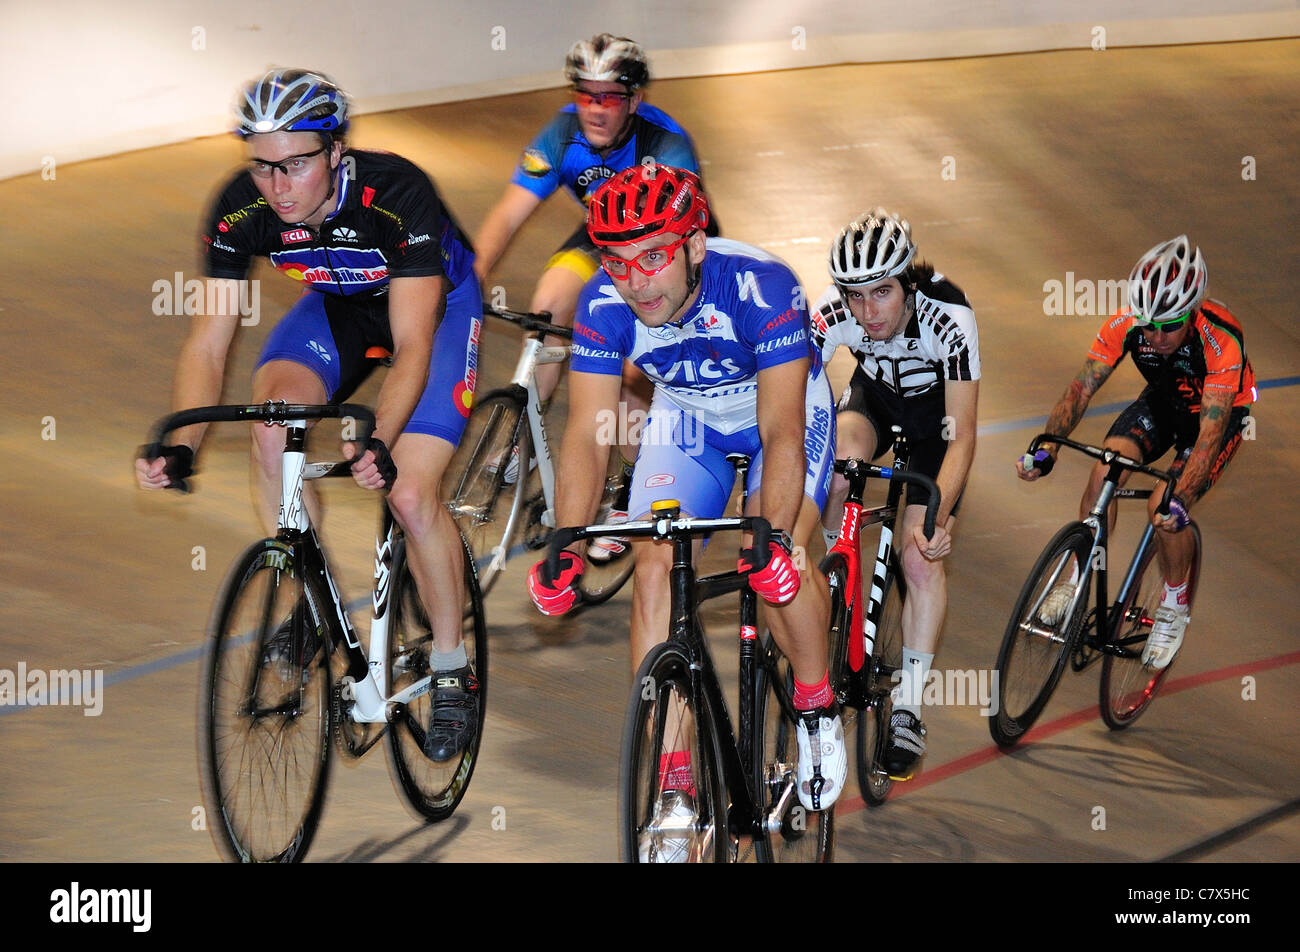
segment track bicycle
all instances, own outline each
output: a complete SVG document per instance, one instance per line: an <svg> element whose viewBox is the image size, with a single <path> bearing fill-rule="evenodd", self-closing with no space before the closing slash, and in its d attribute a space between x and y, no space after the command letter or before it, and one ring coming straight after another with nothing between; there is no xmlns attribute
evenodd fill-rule
<svg viewBox="0 0 1300 952"><path fill-rule="evenodd" d="M1158 669L1142 663L1142 654L1162 596L1163 581L1156 558L1155 527L1148 522L1113 603L1108 600L1108 507L1118 498L1149 500L1153 489L1131 489L1119 485L1126 471L1149 475L1166 484L1158 512L1166 515L1177 480L1173 475L1126 458L1114 450L1091 446L1047 433L1035 437L1027 453L1031 456L1045 443L1057 443L1104 462L1109 468L1097 500L1085 520L1067 523L1048 544L1030 572L1013 609L997 659L998 710L988 723L993 741L1006 748L1021 740L1045 707L1068 664L1077 673L1101 658L1100 712L1106 725L1115 731L1129 726L1147 709L1173 665ZM1188 609L1192 609L1200 574L1201 538L1197 524L1191 520L1182 532L1190 533L1195 545L1188 582ZM1068 604L1055 618L1045 617L1043 604L1059 585L1073 586ZM1089 610L1089 596L1096 581L1095 605Z"/></svg>
<svg viewBox="0 0 1300 952"><path fill-rule="evenodd" d="M754 552L767 552L771 526L761 517L702 519L682 517L676 500L653 502L650 520L618 524L620 535L672 541L670 638L650 651L640 666L629 700L621 747L618 836L620 858L626 862L655 862L670 857L690 862L734 862L751 858L764 862L830 862L833 851L833 811L807 812L797 800L797 717L793 704L793 676L788 662L770 639L761 645L757 630L757 595L748 587L748 572L732 571L697 578L692 562L693 539L723 530L752 532ZM702 602L740 591L738 732L734 728L699 613ZM548 557L557 564L560 550L573 542L608 534L612 525L558 529L551 541ZM695 792L689 804L662 768L664 756L690 773Z"/></svg>
<svg viewBox="0 0 1300 952"><path fill-rule="evenodd" d="M831 685L841 710L847 745L850 732L855 735L857 777L863 798L870 807L883 804L894 782L883 763L889 740L893 689L898 683L902 666L902 607L906 594L906 585L893 539L906 482L929 489L923 531L928 539L933 536L941 495L932 478L907 469L907 443L898 426L894 428L894 466L884 468L859 459L835 460L834 470L847 478L849 488L838 538L820 565L827 578L831 596L830 637ZM878 523L881 527L868 602L864 611L860 543L861 529ZM868 478L891 480L885 505L863 509L863 496Z"/></svg>
<svg viewBox="0 0 1300 952"><path fill-rule="evenodd" d="M560 363L569 357L570 346L547 347L542 343L548 334L572 340L573 330L549 323L550 315L487 309L484 315L513 323L530 333L524 342L511 383L476 399L466 429L446 475L447 504L465 534L475 558L484 595L490 591L518 546L533 551L544 548L554 527L555 467L545 423L545 408L538 396L534 371L539 364ZM615 594L632 574L633 559L629 551L604 560L589 559L578 589L582 604L601 604ZM614 508L626 508L628 477L613 452L599 512L606 515Z"/></svg>
<svg viewBox="0 0 1300 952"><path fill-rule="evenodd" d="M197 423L255 421L286 427L277 536L256 541L235 561L219 595L211 621L200 686L199 749L203 791L213 839L224 858L246 862L290 862L304 859L321 817L333 746L348 757L359 758L386 736L390 771L397 787L416 815L433 822L450 816L465 795L478 759L486 701L488 650L483 605L468 547L464 545L466 610L462 636L478 683L478 729L466 749L446 762L435 762L424 754L425 731L430 719L432 633L406 560L405 541L386 504L376 542L372 619L367 652L355 631L302 498L304 480L351 476L351 462L306 462L307 421L329 418L354 419L363 443L375 426L373 412L361 405L292 405L269 401L262 405L202 407L178 412L159 420L140 455L155 458L168 432Z"/></svg>

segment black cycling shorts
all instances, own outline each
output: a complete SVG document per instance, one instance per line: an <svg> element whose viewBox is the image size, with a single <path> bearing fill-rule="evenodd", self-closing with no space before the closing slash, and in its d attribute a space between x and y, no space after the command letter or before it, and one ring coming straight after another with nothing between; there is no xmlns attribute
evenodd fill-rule
<svg viewBox="0 0 1300 952"><path fill-rule="evenodd" d="M1176 477L1180 476L1198 438L1200 425L1199 414L1180 412L1161 400L1153 387L1147 387L1140 396L1121 413L1107 433L1107 437L1129 438L1139 446L1140 462L1149 465L1173 448L1177 454L1168 471ZM1239 447L1250 406L1233 407L1223 440L1206 481L1186 502L1191 503L1203 497L1218 479Z"/></svg>
<svg viewBox="0 0 1300 952"><path fill-rule="evenodd" d="M892 449L894 438L892 427L899 426L907 438L909 455L908 468L936 480L950 441L944 438L946 409L943 387L936 387L920 395L904 399L883 385L870 379L858 365L848 386L842 394L837 409L838 413L853 412L863 415L873 427L876 437L876 446L873 461ZM925 505L929 499L929 491L914 485L907 485L907 505ZM956 516L961 502L960 495L949 512Z"/></svg>

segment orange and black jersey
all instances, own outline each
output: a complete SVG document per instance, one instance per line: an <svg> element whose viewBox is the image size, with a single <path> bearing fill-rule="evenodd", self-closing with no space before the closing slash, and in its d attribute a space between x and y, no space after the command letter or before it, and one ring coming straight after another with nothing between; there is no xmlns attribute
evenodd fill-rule
<svg viewBox="0 0 1300 952"><path fill-rule="evenodd" d="M1127 309L1121 309L1101 327L1089 353L1090 357L1115 368L1126 353L1131 355L1136 366L1148 383L1147 391L1179 413L1199 414L1202 395L1206 389L1232 393L1232 406L1248 406L1256 400L1255 377L1245 352L1242 326L1221 302L1207 299L1195 313L1191 330L1180 347L1167 357L1159 354L1148 344L1142 330Z"/></svg>

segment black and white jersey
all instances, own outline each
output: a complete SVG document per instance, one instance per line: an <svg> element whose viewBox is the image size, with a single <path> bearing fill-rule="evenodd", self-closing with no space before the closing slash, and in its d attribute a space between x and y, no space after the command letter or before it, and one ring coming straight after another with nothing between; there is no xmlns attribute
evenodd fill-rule
<svg viewBox="0 0 1300 952"><path fill-rule="evenodd" d="M962 381L978 380L981 376L975 315L962 291L939 274L935 274L916 291L914 313L900 332L885 342L870 339L845 306L837 288L832 284L812 307L813 340L820 349L824 363L829 361L837 347L844 345L854 353L862 373L872 385L884 388L892 395L908 399L927 394L947 380Z"/></svg>

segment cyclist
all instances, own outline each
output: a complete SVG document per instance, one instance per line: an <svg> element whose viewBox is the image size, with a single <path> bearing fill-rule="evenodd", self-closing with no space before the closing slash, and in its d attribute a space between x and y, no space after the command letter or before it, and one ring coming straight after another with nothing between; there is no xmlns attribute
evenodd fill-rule
<svg viewBox="0 0 1300 952"><path fill-rule="evenodd" d="M1189 508L1210 490L1238 449L1256 392L1254 373L1246 356L1242 326L1222 303L1205 297L1209 275L1202 254L1184 234L1154 246L1137 261L1127 283L1128 307L1120 309L1103 324L1081 369L1051 413L1045 431L1067 437L1076 427L1091 399L1127 353L1148 383L1136 401L1118 415L1103 445L1148 465L1173 448L1177 456L1168 470L1178 478L1168 516L1157 514L1158 493L1149 502L1150 520L1156 528L1157 555L1164 581L1161 601L1141 661L1157 669L1169 666L1180 647L1189 618L1186 590L1194 541L1179 531L1187 525ZM1055 625L1072 601L1077 576L1050 591L1039 612L1044 622ZM1051 472L1059 448L1051 446L1016 462L1020 478L1030 481ZM1081 519L1090 511L1109 468L1100 462L1093 469L1081 501ZM1112 528L1116 510L1108 514Z"/></svg>
<svg viewBox="0 0 1300 952"><path fill-rule="evenodd" d="M254 256L268 256L273 266L304 284L304 293L269 334L252 378L253 400L309 404L344 401L375 366L364 356L371 345L392 351L392 367L379 394L376 429L366 444L344 443L358 485L389 490L388 502L408 541L411 565L434 630L435 697L426 751L434 760L446 760L463 750L476 729L478 693L461 638L463 569L456 527L439 500L439 482L465 425L472 399L482 310L471 245L443 204L433 183L421 169L397 155L346 148L349 102L345 93L323 75L300 69L274 69L245 88L236 105L237 133L247 142L249 161L221 190L206 219L203 235L209 310L196 318L177 362L172 403L178 408L218 402L230 345L240 322L236 310L221 303L236 301ZM258 515L271 532L277 524L283 430L264 426L253 429L251 478ZM204 429L196 425L178 433L179 442L154 459L136 461L140 487L161 489L191 474ZM307 501L315 518L319 506L311 494Z"/></svg>
<svg viewBox="0 0 1300 952"><path fill-rule="evenodd" d="M829 269L833 284L814 305L813 336L826 362L840 344L849 348L858 363L838 405L836 457L876 459L892 446L892 427L900 426L910 449L909 467L936 480L941 498L933 539L925 539L922 521L929 492L910 485L901 521L899 554L907 592L902 610L903 664L890 723L890 740L885 767L895 779L910 779L926 749L926 729L921 718L922 691L934 659L947 606L946 557L951 551L955 516L974 458L980 365L975 315L964 293L928 264L915 260L916 250L908 223L878 207L842 229L830 246ZM835 475L821 523L828 548L835 542L848 489L847 480Z"/></svg>
<svg viewBox="0 0 1300 952"><path fill-rule="evenodd" d="M710 210L699 180L691 171L661 167L624 169L599 188L588 207L588 234L602 252L603 271L586 285L578 304L570 382L570 414L557 472L557 524L585 524L597 511L609 447L599 445L597 421L615 407L623 359L631 359L655 384L655 394L635 466L629 511L646 517L653 501L671 494L685 514L707 519L721 516L732 491L734 471L725 456L732 451L750 455L748 512L766 517L775 530L768 552L742 551L742 568L754 565L750 586L769 604L768 623L794 670L800 756L798 794L806 809L828 809L842 789L847 768L840 720L828 682L826 635L830 603L824 578L795 556L815 527L829 480L834 426L830 390L817 352L811 346L802 290L788 266L753 246L704 236ZM631 658L634 671L668 629L671 546L638 541L631 623ZM543 559L529 574L529 591L541 612L560 615L576 603L575 583L584 570L579 545L561 554L559 574L552 578ZM662 809L689 811L691 790L674 786L677 778L690 785L684 752L664 753L660 769L668 775Z"/></svg>
<svg viewBox="0 0 1300 952"><path fill-rule="evenodd" d="M474 270L484 282L519 228L554 191L563 186L584 206L602 183L617 172L649 161L699 172L699 163L689 136L671 117L644 101L644 88L650 80L648 63L641 48L629 39L605 33L574 44L566 58L565 77L572 86L573 102L561 109L525 150L509 185L486 219L476 239L478 254ZM599 257L583 223L550 258L534 292L529 310L550 312L555 323L571 327L576 300L584 285L599 269ZM646 411L648 404L637 392L645 386L644 378L629 369L621 400L630 409ZM541 401L548 401L559 381L560 364L539 365L535 376ZM625 551L626 543L615 538L595 540L587 555L605 560ZM505 479L513 481L518 462L510 460ZM626 471L636 447L623 447ZM626 517L624 498L611 518ZM548 345L563 344L559 339L548 339Z"/></svg>

